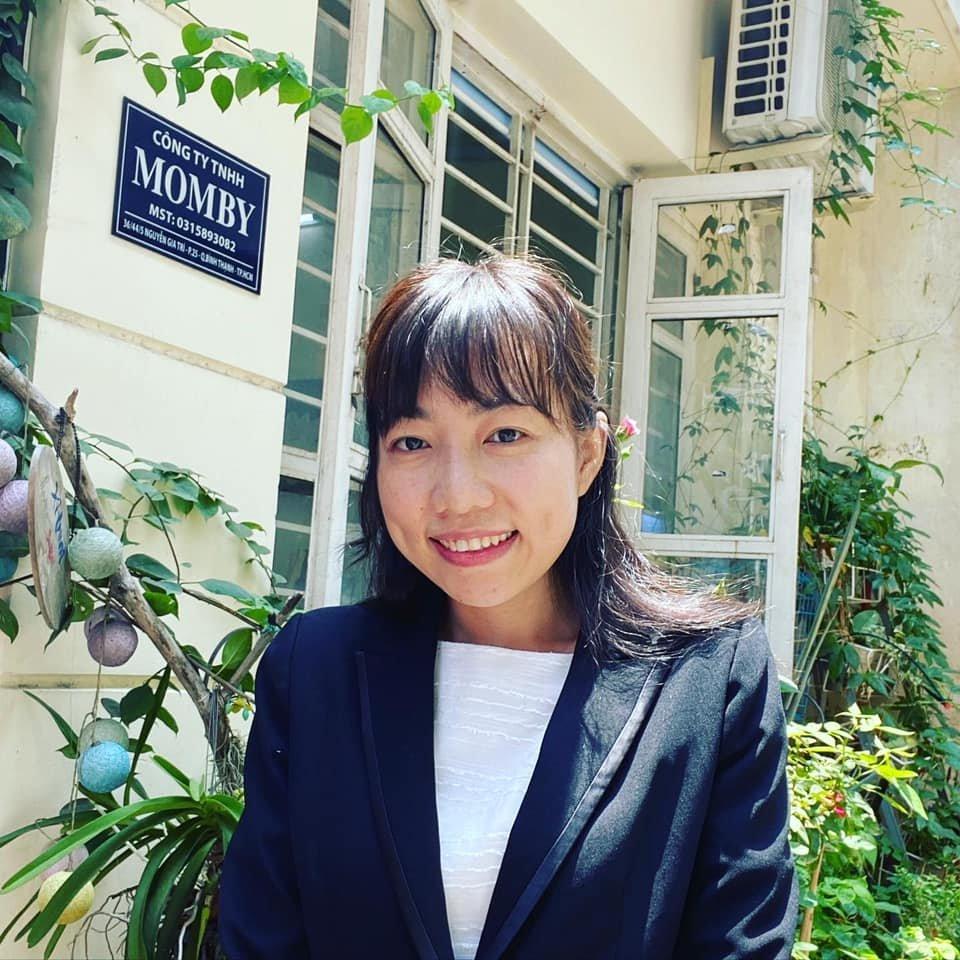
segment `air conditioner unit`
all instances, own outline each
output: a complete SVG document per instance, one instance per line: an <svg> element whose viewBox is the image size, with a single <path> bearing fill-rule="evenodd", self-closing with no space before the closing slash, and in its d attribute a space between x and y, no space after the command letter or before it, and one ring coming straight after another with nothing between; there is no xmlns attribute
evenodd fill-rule
<svg viewBox="0 0 960 960"><path fill-rule="evenodd" d="M778 144L767 159L762 148L743 151L757 167L804 164L814 167L818 180L830 177L830 139L840 123L859 140L868 130L867 123L854 112L844 113L841 106L850 82L864 83L862 76L848 58L835 52L838 47L847 48L850 42L850 22L856 0L732 0L728 56L723 113L723 135L735 144ZM859 195L873 193L873 176L861 165L848 182L835 184L845 193ZM857 88L853 95L875 107L876 98ZM740 150L734 149L726 155L728 163L736 163Z"/></svg>

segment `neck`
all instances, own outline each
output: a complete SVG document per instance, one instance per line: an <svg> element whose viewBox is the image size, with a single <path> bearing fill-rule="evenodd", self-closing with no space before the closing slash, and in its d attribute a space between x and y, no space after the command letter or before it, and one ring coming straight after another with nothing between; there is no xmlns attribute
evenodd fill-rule
<svg viewBox="0 0 960 960"><path fill-rule="evenodd" d="M518 596L503 604L491 607L468 606L450 598L446 615L440 630L440 639L454 642L484 644L521 650L547 652L573 652L579 633L578 619L569 604L551 594L545 597Z"/></svg>

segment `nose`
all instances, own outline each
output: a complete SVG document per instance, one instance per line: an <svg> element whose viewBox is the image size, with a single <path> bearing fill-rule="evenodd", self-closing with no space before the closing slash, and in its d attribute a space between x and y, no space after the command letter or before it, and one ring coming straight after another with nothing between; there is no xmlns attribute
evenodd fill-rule
<svg viewBox="0 0 960 960"><path fill-rule="evenodd" d="M466 516L489 508L495 501L494 490L486 468L468 452L449 449L438 462L432 490L432 507L437 515L449 515Z"/></svg>

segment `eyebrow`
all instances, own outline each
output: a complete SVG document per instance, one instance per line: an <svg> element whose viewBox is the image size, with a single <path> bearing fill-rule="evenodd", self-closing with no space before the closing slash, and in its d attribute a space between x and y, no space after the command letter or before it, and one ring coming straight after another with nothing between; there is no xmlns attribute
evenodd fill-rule
<svg viewBox="0 0 960 960"><path fill-rule="evenodd" d="M526 404L509 403L502 403L491 406L486 406L475 401L464 401L475 415L481 415L503 407L517 407L530 406ZM429 420L430 418L427 412L421 407L418 404L411 415L407 417L402 417L399 419L418 420Z"/></svg>

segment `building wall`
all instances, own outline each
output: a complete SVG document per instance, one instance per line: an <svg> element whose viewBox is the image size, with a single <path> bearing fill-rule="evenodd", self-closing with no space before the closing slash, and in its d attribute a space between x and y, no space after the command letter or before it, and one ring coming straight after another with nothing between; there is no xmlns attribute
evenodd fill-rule
<svg viewBox="0 0 960 960"><path fill-rule="evenodd" d="M256 520L266 527L265 543L272 545L283 418L282 386L286 376L308 122L292 123L292 108L279 109L274 97L252 98L222 115L206 91L178 110L172 87L157 101L130 58L99 64L78 52L83 42L104 30L85 3L45 3L33 36L29 67L37 82L38 122L27 134L26 147L37 169L32 207L38 215L34 229L12 248L10 286L42 297L45 308L35 325L34 382L53 403L62 402L78 386L77 421L82 428L121 440L152 461L168 460L196 470L239 511L235 518ZM124 94L271 174L261 296L255 295L110 235L121 104ZM24 587L5 588L23 627L16 643L0 646L0 753L18 788L5 787L0 833L54 811L70 797L72 764L54 751L63 743L48 716L22 690L30 687L78 728L95 701L96 668L78 624L43 649L49 633ZM240 21L261 46L295 50L310 62L315 12L313 3L246 4L242 16L226 1L205 3L203 14L215 23ZM237 539L217 519L207 524L192 516L178 528L175 541L180 558L194 564L184 578L222 577L262 591L266 579L253 574ZM154 49L167 59L179 52L179 29L186 20L158 4L122 3L119 11L140 50ZM166 699L182 729L178 739L163 727L150 736L158 749L197 777L205 767L201 722L188 698L182 693ZM179 621L169 622L179 639L206 654L237 621L205 604L184 597ZM105 669L100 696L118 697L164 665L147 638L142 637L137 653L124 667ZM129 530L138 550L172 563L163 535L141 522ZM0 851L0 872L4 879L44 845L38 836ZM124 476L110 462L94 457L87 461L96 485L121 488ZM147 761L140 765L149 792L178 792L174 784ZM29 884L0 900L4 926L37 885ZM7 940L0 948L0 958L23 957L24 945ZM54 956L69 956L69 930ZM135 878L139 864L131 863L125 879ZM94 943L88 956L107 956Z"/></svg>
<svg viewBox="0 0 960 960"><path fill-rule="evenodd" d="M829 237L814 244L814 295L834 307L827 315L815 313L812 379L831 379L820 400L840 428L884 417L868 434L881 463L911 457L935 462L944 473L944 484L928 467L906 470L901 504L914 513L911 523L930 537L920 542L945 606L932 611L940 625L953 664L960 667L960 567L955 546L960 538L960 513L956 505L956 472L960 467L960 434L955 421L960 400L960 379L955 375L960 361L960 274L955 253L960 243L960 215L934 217L900 205L901 197L917 193L889 154L879 164L876 198L858 204L850 226L828 220L824 225ZM952 138L919 138L924 150L919 161L946 176L960 182L960 155ZM935 121L954 133L960 130L960 89L947 92ZM959 206L957 191L930 186L929 195L950 206ZM846 442L838 431L824 430L826 441L839 444ZM832 376L850 358L865 357L837 376ZM844 317L843 310L853 311L855 318Z"/></svg>

